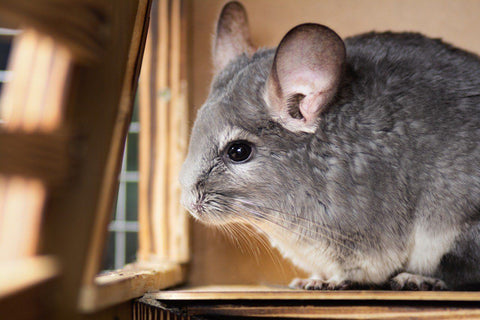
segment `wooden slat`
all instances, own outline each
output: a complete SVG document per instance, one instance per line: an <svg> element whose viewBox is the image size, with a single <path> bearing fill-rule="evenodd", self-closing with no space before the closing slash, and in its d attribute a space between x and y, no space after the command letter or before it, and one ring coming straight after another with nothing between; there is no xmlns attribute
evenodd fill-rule
<svg viewBox="0 0 480 320"><path fill-rule="evenodd" d="M151 177L152 163L151 150L153 143L153 125L152 121L153 117L153 111L151 107L155 99L154 88L154 80L156 61L155 51L157 38L156 26L157 20L156 2L153 3L151 13L152 19L150 24L145 46L145 50L139 82L139 120L141 125L141 129L139 133L139 180L138 185L139 189L138 198L139 242L138 259L142 261L148 260L152 251L152 239L153 235L152 228L150 221L152 191L151 184Z"/></svg>
<svg viewBox="0 0 480 320"><path fill-rule="evenodd" d="M142 60L148 24L147 22L150 11L150 0L147 1L139 1L135 11L134 22L131 33L126 62L126 68L123 78L122 90L119 94L119 104L114 117L115 121L115 125L112 129L112 139L108 148L108 153L102 180L98 205L95 211L93 232L89 244L89 250L86 262L86 268L84 276L83 284L88 286L92 283L100 270L104 249L104 245L109 223L111 219L110 215L116 194L116 190L118 186L118 180L126 138L133 110L134 97L135 97L140 67Z"/></svg>
<svg viewBox="0 0 480 320"><path fill-rule="evenodd" d="M0 247L0 261L3 262L15 259L20 259L33 256L37 253L37 249L39 242L39 236L41 221L41 213L43 209L46 195L46 191L41 181L19 177L14 177L7 179L1 179L0 183L5 185L4 189L6 202L3 207L3 211L0 214L1 218Z"/></svg>
<svg viewBox="0 0 480 320"><path fill-rule="evenodd" d="M222 305L218 306L196 306L186 307L187 314L191 316L197 316L210 317L210 316L221 317L269 318L302 319L433 319L471 319L480 317L480 309L444 308L445 307L382 306L312 306L308 305L296 306L255 306Z"/></svg>
<svg viewBox="0 0 480 320"><path fill-rule="evenodd" d="M171 95L169 121L169 148L168 153L169 157L168 166L168 206L167 208L169 216L168 220L169 226L169 258L177 262L187 262L189 257L188 241L188 221L186 217L186 213L180 203L181 188L178 179L182 164L186 156L187 151L188 131L188 118L187 83L186 38L186 6L185 1L177 0L173 0L171 11L171 34L170 57L170 83Z"/></svg>
<svg viewBox="0 0 480 320"><path fill-rule="evenodd" d="M145 294L142 300L152 306L159 305L164 309L175 311L186 316L204 318L236 319L241 318L324 319L473 319L480 318L480 292L404 292L382 291L316 291L294 290L279 287L259 286L207 286L180 290L168 290Z"/></svg>
<svg viewBox="0 0 480 320"><path fill-rule="evenodd" d="M180 187L178 181L179 172L187 151L188 135L187 54L187 18L186 1L178 0L159 0L152 13L152 21L147 46L144 66L140 83L140 176L139 216L140 228L139 258L144 260L155 259L161 261L187 262L189 258L188 220L184 210L180 204Z"/></svg>
<svg viewBox="0 0 480 320"><path fill-rule="evenodd" d="M163 289L178 284L184 277L184 272L179 265L166 265L144 270L123 270L112 272L97 277L94 284L82 287L81 298L79 305L80 309L84 312L91 312L141 296L146 292Z"/></svg>
<svg viewBox="0 0 480 320"><path fill-rule="evenodd" d="M1 99L0 118L5 122L3 126L4 130L22 130L26 132L51 132L59 128L59 123L62 118L64 97L69 84L69 75L71 68L71 56L66 48L55 43L51 37L40 33L35 30L27 29L17 36L14 43L8 68L15 74L12 80L6 84Z"/></svg>
<svg viewBox="0 0 480 320"><path fill-rule="evenodd" d="M50 134L40 133L32 134L21 132L5 132L0 130L0 174L9 175L19 175L38 179L51 186L58 186L64 183L68 176L71 165L70 156L68 149L68 138L66 134Z"/></svg>
<svg viewBox="0 0 480 320"><path fill-rule="evenodd" d="M30 82L30 70L32 70L35 62L36 50L39 38L37 33L32 30L27 30L22 34L16 37L12 47L8 69L15 72L15 78L11 81L6 83L1 96L1 101L0 116L5 123L3 127L11 130L15 130L22 127L25 110L25 102L29 88Z"/></svg>
<svg viewBox="0 0 480 320"><path fill-rule="evenodd" d="M97 60L104 51L104 41L106 34L106 28L105 24L106 20L105 13L108 2L103 0L37 0L33 1L29 0L2 0L0 3L0 13L5 19L30 26L52 36L69 47L78 59L85 61Z"/></svg>
<svg viewBox="0 0 480 320"><path fill-rule="evenodd" d="M159 304L152 303L152 301L145 301L142 299L138 299L140 300L135 301L133 305L134 312L133 317L134 320L190 320L191 318L185 315L180 312L174 312L170 310L164 308Z"/></svg>
<svg viewBox="0 0 480 320"><path fill-rule="evenodd" d="M180 290L171 290L149 293L145 296L151 299L164 300L281 300L285 301L300 300L380 300L441 301L480 301L480 292L462 292L440 291L423 291L419 292L409 291L382 291L366 290L358 291L354 290L336 291L319 291L295 290L279 287L257 286L206 286Z"/></svg>
<svg viewBox="0 0 480 320"><path fill-rule="evenodd" d="M169 231L168 216L167 212L168 208L168 133L169 135L168 122L169 113L168 106L168 101L170 97L170 91L168 87L168 81L169 59L168 53L169 39L169 0L158 0L158 11L157 18L158 24L157 58L155 95L156 103L154 107L155 113L153 128L153 155L152 186L152 192L151 221L153 228L153 255L160 260L168 260L168 235Z"/></svg>
<svg viewBox="0 0 480 320"><path fill-rule="evenodd" d="M49 280L59 275L60 269L58 262L53 257L45 256L39 256L25 259L13 260L0 264L0 299L42 282Z"/></svg>
<svg viewBox="0 0 480 320"><path fill-rule="evenodd" d="M5 85L1 100L0 117L4 121L0 135L0 173L4 175L1 182L2 197L0 240L0 260L28 258L38 253L38 249L42 216L47 194L47 185L59 185L67 176L69 157L67 150L67 139L59 130L63 104L62 98L65 90L68 86L67 80L71 64L71 56L64 48L57 46L51 38L28 28L17 36L14 43L8 69L14 73L14 78ZM61 67L52 68L54 59L61 61ZM57 73L55 82L51 83L51 73ZM43 117L44 114L51 114L51 117ZM49 95L57 98L46 99Z"/></svg>

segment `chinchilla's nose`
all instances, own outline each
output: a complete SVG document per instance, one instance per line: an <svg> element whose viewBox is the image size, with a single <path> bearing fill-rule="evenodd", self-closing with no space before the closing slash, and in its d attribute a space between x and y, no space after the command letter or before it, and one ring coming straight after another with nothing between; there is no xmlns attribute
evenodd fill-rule
<svg viewBox="0 0 480 320"><path fill-rule="evenodd" d="M199 195L194 192L190 191L183 191L181 195L181 203L184 207L190 214L196 218L199 218L205 213L204 198L203 196Z"/></svg>

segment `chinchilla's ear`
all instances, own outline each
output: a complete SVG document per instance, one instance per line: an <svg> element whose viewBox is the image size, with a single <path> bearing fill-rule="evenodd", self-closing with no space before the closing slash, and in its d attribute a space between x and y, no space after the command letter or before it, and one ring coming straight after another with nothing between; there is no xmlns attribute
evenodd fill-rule
<svg viewBox="0 0 480 320"><path fill-rule="evenodd" d="M219 17L213 44L213 62L216 73L217 72L223 69L229 62L242 53L253 54L255 49L251 41L247 17L246 11L241 3L233 1L226 4L223 8Z"/></svg>
<svg viewBox="0 0 480 320"><path fill-rule="evenodd" d="M318 125L319 116L336 94L344 69L346 55L344 43L336 33L327 27L316 24L302 24L289 31L284 37L277 48L271 71L267 83L265 98L273 117L286 128L292 131L314 132Z"/></svg>

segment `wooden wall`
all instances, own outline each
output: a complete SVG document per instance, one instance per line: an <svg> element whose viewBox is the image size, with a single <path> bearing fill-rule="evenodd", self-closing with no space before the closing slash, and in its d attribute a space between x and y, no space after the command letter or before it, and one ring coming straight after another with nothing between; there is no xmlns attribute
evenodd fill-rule
<svg viewBox="0 0 480 320"><path fill-rule="evenodd" d="M372 30L419 31L433 37L440 37L463 48L480 53L480 38L478 34L480 30L480 1L472 0L306 0L299 1L289 0L242 0L248 12L253 39L256 45L263 47L276 46L286 32L295 25L305 22L315 22L327 25L344 37ZM259 248L256 257L251 254L258 249L239 249L238 246L215 230L193 222L192 237L193 260L190 271L190 283L195 285L212 284L241 284L245 283L286 284L298 272L275 252L261 247L260 243L254 239L250 243L240 242L241 248L250 246ZM218 0L192 0L190 42L191 83L190 88L192 119L195 119L195 110L201 106L207 95L212 75L210 48L211 39L217 15L226 1Z"/></svg>

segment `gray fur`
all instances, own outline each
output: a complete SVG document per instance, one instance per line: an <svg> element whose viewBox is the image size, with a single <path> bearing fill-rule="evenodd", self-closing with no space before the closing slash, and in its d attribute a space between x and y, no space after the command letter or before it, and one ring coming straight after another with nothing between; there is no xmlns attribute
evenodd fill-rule
<svg viewBox="0 0 480 320"><path fill-rule="evenodd" d="M327 281L351 281L362 284L384 284L402 271L442 279L451 288L460 288L480 281L480 58L437 40L411 33L369 33L345 40L347 55L346 71L336 96L328 109L321 114L315 133L292 132L273 120L264 99L265 87L275 53L275 49L261 50L252 56L240 55L215 77L208 99L200 110L192 132L189 153L182 170L183 204L200 220L214 224L238 221L250 223L266 234L282 253L297 265ZM224 154L226 142L240 139L250 141L256 146L252 160L241 164L230 163ZM418 254L414 248L421 245L415 234L426 235L431 247L440 252L440 259L417 264ZM333 263L332 271L323 271L324 261L315 262L317 255Z"/></svg>

